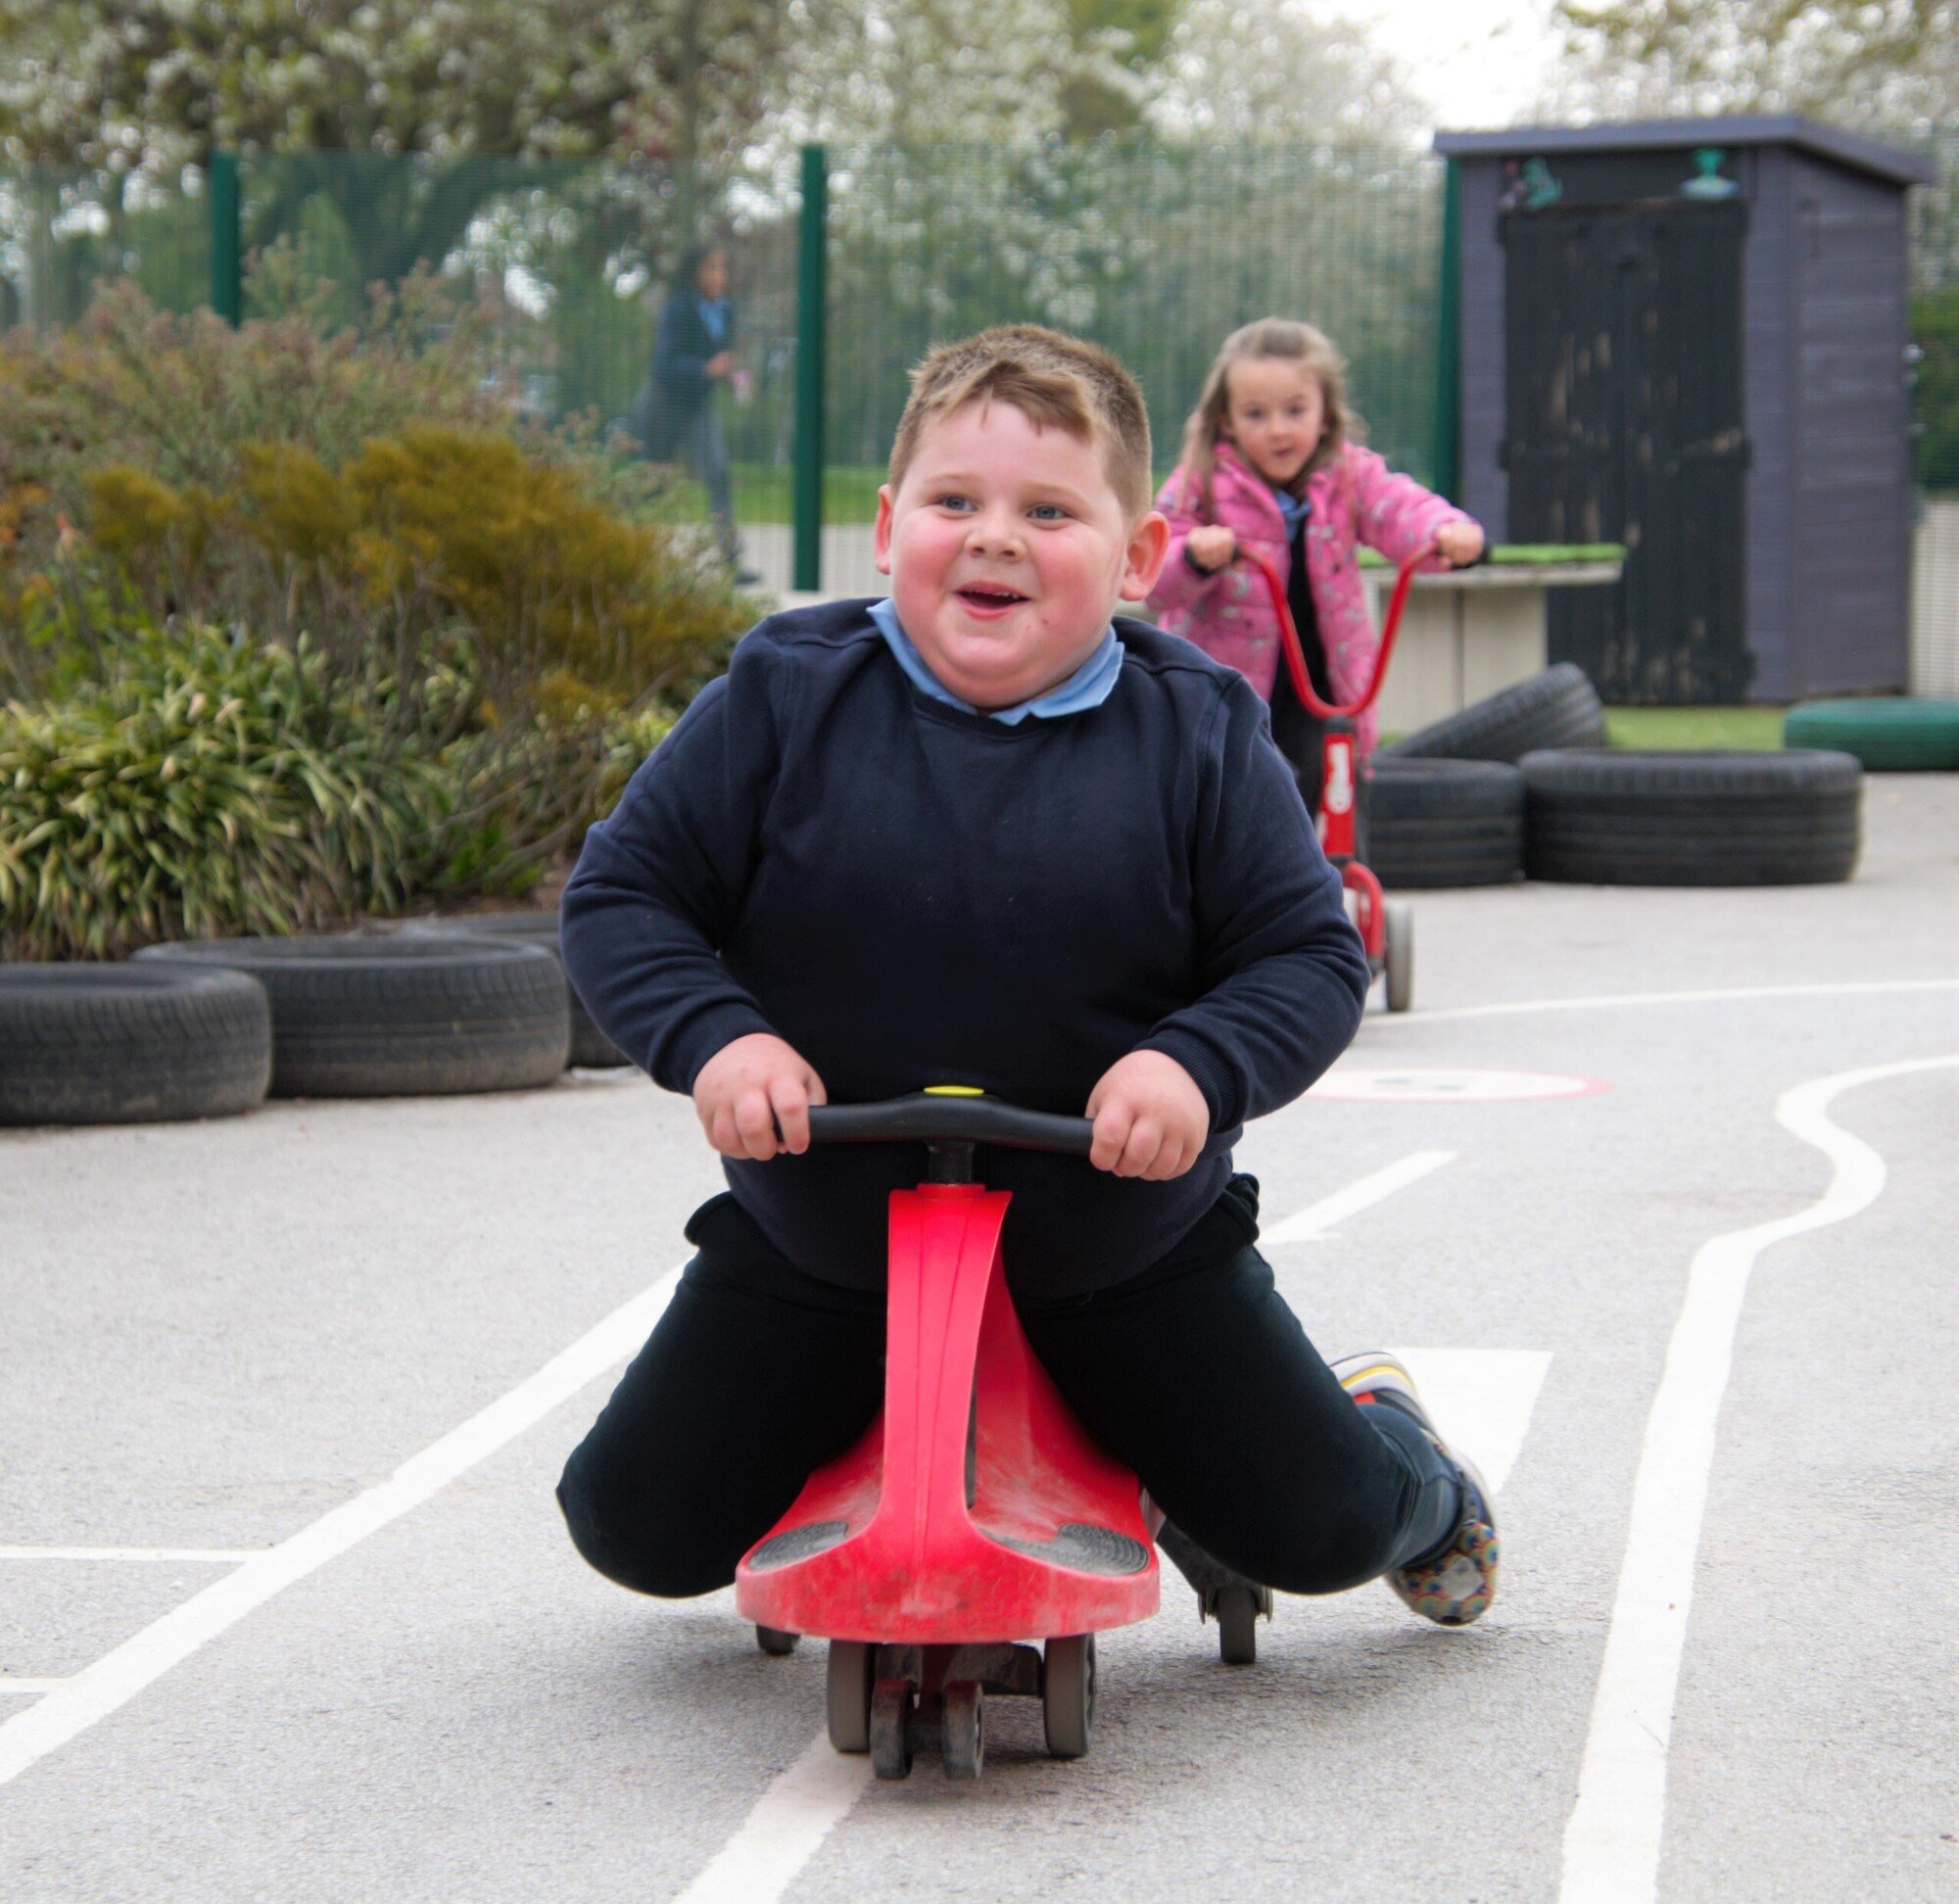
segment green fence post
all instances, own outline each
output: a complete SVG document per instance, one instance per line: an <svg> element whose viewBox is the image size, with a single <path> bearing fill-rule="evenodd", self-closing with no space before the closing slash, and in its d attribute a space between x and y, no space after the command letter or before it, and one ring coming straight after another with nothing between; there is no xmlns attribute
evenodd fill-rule
<svg viewBox="0 0 1959 1904"><path fill-rule="evenodd" d="M812 145L802 149L802 203L798 241L798 288L794 447L792 484L793 548L792 587L799 591L815 591L821 588L821 551L823 509L826 293L827 159L824 147Z"/></svg>
<svg viewBox="0 0 1959 1904"><path fill-rule="evenodd" d="M211 227L211 306L215 312L235 328L242 319L242 298L240 186L237 155L216 149L210 156L208 174Z"/></svg>
<svg viewBox="0 0 1959 1904"><path fill-rule="evenodd" d="M1456 160L1446 160L1441 245L1434 438L1434 489L1452 500L1459 500L1460 354L1460 234L1459 172Z"/></svg>

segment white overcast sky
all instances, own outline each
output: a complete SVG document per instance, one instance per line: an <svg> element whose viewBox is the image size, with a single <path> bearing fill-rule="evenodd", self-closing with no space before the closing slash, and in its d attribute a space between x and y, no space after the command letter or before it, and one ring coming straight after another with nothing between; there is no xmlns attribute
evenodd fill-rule
<svg viewBox="0 0 1959 1904"><path fill-rule="evenodd" d="M1552 63L1557 41L1549 22L1552 0L1355 0L1338 10L1369 25L1376 44L1399 55L1415 88L1431 101L1438 130L1504 127L1527 113Z"/></svg>

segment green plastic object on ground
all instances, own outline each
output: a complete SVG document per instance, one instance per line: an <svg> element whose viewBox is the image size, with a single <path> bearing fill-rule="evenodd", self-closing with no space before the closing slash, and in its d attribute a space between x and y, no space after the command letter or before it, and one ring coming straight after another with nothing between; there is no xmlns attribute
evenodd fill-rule
<svg viewBox="0 0 1959 1904"><path fill-rule="evenodd" d="M1855 755L1868 771L1959 771L1959 700L1900 697L1838 699L1800 703L1788 709L1783 737L1787 747L1835 749Z"/></svg>

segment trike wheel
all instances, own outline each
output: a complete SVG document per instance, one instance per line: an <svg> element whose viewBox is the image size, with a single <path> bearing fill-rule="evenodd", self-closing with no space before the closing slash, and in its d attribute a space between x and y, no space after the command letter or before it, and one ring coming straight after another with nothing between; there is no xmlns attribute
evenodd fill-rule
<svg viewBox="0 0 1959 1904"><path fill-rule="evenodd" d="M1216 1596L1215 1613L1219 1631L1219 1656L1224 1664L1249 1665L1257 1662L1256 1627L1260 1609L1258 1592L1247 1583L1219 1588Z"/></svg>
<svg viewBox="0 0 1959 1904"><path fill-rule="evenodd" d="M912 1716L914 1692L908 1680L890 1679L878 1682L872 1696L869 1725L869 1745L875 1774L880 1780L900 1781L908 1777L913 1761Z"/></svg>
<svg viewBox="0 0 1959 1904"><path fill-rule="evenodd" d="M1080 1758L1089 1750L1096 1698L1096 1652L1093 1635L1052 1638L1045 1643L1042 1682L1042 1698L1046 1747L1051 1756L1066 1759Z"/></svg>
<svg viewBox="0 0 1959 1904"><path fill-rule="evenodd" d="M980 1777L984 1756L984 1709L982 1689L976 1681L962 1680L947 1683L943 1690L942 1722L943 1770L949 1779L973 1780Z"/></svg>
<svg viewBox="0 0 1959 1904"><path fill-rule="evenodd" d="M756 1642L763 1653L773 1656L787 1656L794 1651L800 1637L796 1634L764 1626L758 1624L755 1629Z"/></svg>
<svg viewBox="0 0 1959 1904"><path fill-rule="evenodd" d="M875 1648L867 1642L831 1641L827 1660L827 1717L830 1741L837 1751L863 1754L871 1749L871 1712Z"/></svg>
<svg viewBox="0 0 1959 1904"><path fill-rule="evenodd" d="M1407 1012L1411 1004L1414 973L1413 911L1411 904L1404 900L1387 901L1384 912L1384 958L1387 1009L1392 1013Z"/></svg>

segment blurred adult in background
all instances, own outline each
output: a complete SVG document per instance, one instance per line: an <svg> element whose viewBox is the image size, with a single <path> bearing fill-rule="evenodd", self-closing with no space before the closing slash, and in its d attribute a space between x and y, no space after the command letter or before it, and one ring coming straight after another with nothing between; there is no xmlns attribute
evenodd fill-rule
<svg viewBox="0 0 1959 1904"><path fill-rule="evenodd" d="M726 386L741 396L745 379L734 360L736 307L728 295L729 260L724 247L701 243L683 251L660 314L651 368L656 419L646 447L656 460L683 460L706 489L720 547L729 565L744 583L757 579L742 569L741 544L734 517L728 454L716 404L716 391Z"/></svg>

